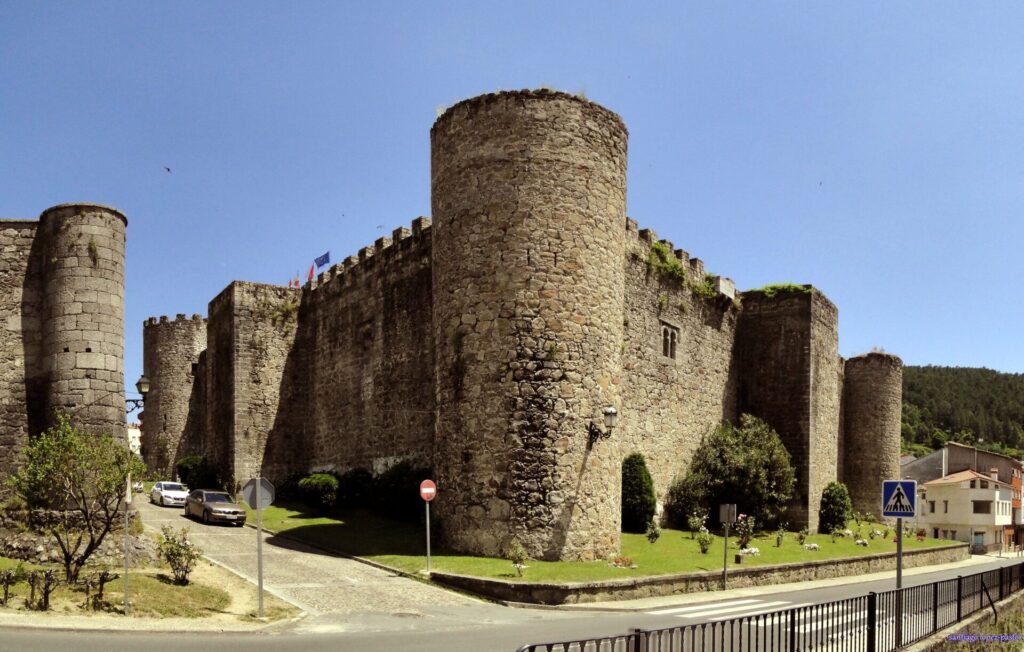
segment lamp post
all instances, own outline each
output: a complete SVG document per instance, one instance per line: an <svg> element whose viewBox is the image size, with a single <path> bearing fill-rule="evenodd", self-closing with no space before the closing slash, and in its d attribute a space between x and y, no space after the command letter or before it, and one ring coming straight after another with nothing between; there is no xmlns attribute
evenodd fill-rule
<svg viewBox="0 0 1024 652"><path fill-rule="evenodd" d="M124 615L129 616L129 592L128 588L129 558L129 511L132 498L132 480L130 470L126 478L124 537ZM136 383L136 389L142 398L136 399L126 399L126 412L129 413L144 406L145 399L150 389L149 379L142 374ZM130 441L126 430L125 441L129 461L132 453Z"/></svg>

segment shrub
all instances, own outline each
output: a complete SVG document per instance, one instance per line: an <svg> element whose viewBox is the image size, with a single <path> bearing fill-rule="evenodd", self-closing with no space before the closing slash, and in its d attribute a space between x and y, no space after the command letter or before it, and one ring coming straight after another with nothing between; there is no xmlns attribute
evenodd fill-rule
<svg viewBox="0 0 1024 652"><path fill-rule="evenodd" d="M621 495L622 531L632 533L644 533L647 528L647 524L653 520L656 509L656 501L652 479L646 465L643 455L639 453L634 453L626 457L622 465L622 491Z"/></svg>
<svg viewBox="0 0 1024 652"><path fill-rule="evenodd" d="M690 514L690 515L687 519L687 526L691 533L691 539L695 538L697 532L706 526L707 517L707 513L701 510L697 510Z"/></svg>
<svg viewBox="0 0 1024 652"><path fill-rule="evenodd" d="M695 452L686 475L674 483L667 494L665 509L668 522L676 524L683 524L687 515L698 509L708 512L719 504L736 503L738 511L753 516L760 524L775 525L792 495L795 477L790 457L777 433L765 422L748 414L742 414L739 427L724 423L703 439Z"/></svg>
<svg viewBox="0 0 1024 652"><path fill-rule="evenodd" d="M654 520L651 520L648 524L646 532L646 536L649 542L653 544L660 538L661 534L661 528L656 524Z"/></svg>
<svg viewBox="0 0 1024 652"><path fill-rule="evenodd" d="M831 482L823 491L820 503L819 518L819 532L830 533L837 529L841 530L846 528L847 521L851 518L853 510L847 487L842 482Z"/></svg>
<svg viewBox="0 0 1024 652"><path fill-rule="evenodd" d="M512 537L505 545L502 550L502 557L511 562L516 571L518 576L522 576L525 569L527 568L526 563L529 559L528 553L516 537Z"/></svg>
<svg viewBox="0 0 1024 652"><path fill-rule="evenodd" d="M781 547L783 543L786 532L786 528L788 527L788 523L780 523L775 533L776 547Z"/></svg>
<svg viewBox="0 0 1024 652"><path fill-rule="evenodd" d="M188 585L189 575L202 554L188 539L188 529L183 527L176 535L170 526L163 526L162 531L163 536L158 548L158 556L170 566L174 576L174 583L181 585Z"/></svg>
<svg viewBox="0 0 1024 652"><path fill-rule="evenodd" d="M752 516L748 516L740 513L735 524L735 531L738 541L739 548L743 549L747 548L754 535L755 525L755 520Z"/></svg>
<svg viewBox="0 0 1024 652"><path fill-rule="evenodd" d="M329 473L315 473L300 480L298 484L299 494L302 500L308 505L329 511L335 504L339 485L339 479Z"/></svg>
<svg viewBox="0 0 1024 652"><path fill-rule="evenodd" d="M806 541L810 533L808 528L804 527L798 532L796 536L799 544L803 545Z"/></svg>
<svg viewBox="0 0 1024 652"><path fill-rule="evenodd" d="M191 489L218 489L222 486L216 472L203 455L193 455L182 458L176 465L176 470L181 482Z"/></svg>
<svg viewBox="0 0 1024 652"><path fill-rule="evenodd" d="M702 527L697 534L696 539L702 554L707 554L713 540L712 536L706 527Z"/></svg>
<svg viewBox="0 0 1024 652"><path fill-rule="evenodd" d="M374 478L368 470L361 468L357 468L347 471L338 477L337 504L349 507L365 507L369 505L374 494Z"/></svg>

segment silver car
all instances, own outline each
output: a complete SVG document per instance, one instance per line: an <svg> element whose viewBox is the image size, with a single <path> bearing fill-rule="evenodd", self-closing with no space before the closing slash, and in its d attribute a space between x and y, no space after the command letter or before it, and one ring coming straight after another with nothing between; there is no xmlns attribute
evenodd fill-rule
<svg viewBox="0 0 1024 652"><path fill-rule="evenodd" d="M243 526L246 520L246 511L232 499L230 495L222 491L206 490L196 490L188 495L185 506L185 515L200 518L205 525L214 522L223 522Z"/></svg>

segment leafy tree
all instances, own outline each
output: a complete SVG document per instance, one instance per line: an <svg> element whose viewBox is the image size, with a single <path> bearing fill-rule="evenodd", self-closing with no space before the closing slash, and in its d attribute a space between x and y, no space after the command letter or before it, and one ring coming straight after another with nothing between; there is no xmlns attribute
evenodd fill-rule
<svg viewBox="0 0 1024 652"><path fill-rule="evenodd" d="M179 532L175 533L171 527L165 525L162 529L162 538L158 548L159 557L171 567L174 577L174 583L180 585L187 585L189 581L189 576L202 554L188 538L188 529L183 527Z"/></svg>
<svg viewBox="0 0 1024 652"><path fill-rule="evenodd" d="M622 531L632 533L646 533L648 524L653 520L656 509L656 500L652 479L645 462L643 455L639 453L633 453L625 458L622 467L622 490L621 497Z"/></svg>
<svg viewBox="0 0 1024 652"><path fill-rule="evenodd" d="M31 440L24 449L25 463L19 471L8 479L8 484L29 506L32 521L29 525L52 536L60 549L66 581L76 582L81 569L123 515L125 493L129 474L141 477L145 470L143 462L129 451L125 445L108 435L92 435L76 429L65 414L57 413L57 424Z"/></svg>
<svg viewBox="0 0 1024 652"><path fill-rule="evenodd" d="M686 523L686 517L696 511L717 515L717 506L726 503L736 503L738 512L750 515L763 525L776 525L792 495L795 477L790 457L776 432L764 421L748 414L743 414L738 427L725 422L703 439L695 452L686 475L672 485L668 493L666 504L666 514L670 522L680 527Z"/></svg>
<svg viewBox="0 0 1024 652"><path fill-rule="evenodd" d="M844 530L853 512L851 500L846 485L840 482L832 482L827 485L822 494L819 512L819 533L832 533L838 530Z"/></svg>
<svg viewBox="0 0 1024 652"><path fill-rule="evenodd" d="M220 489L222 485L215 470L204 455L191 455L180 459L176 465L177 474L183 484L192 489Z"/></svg>

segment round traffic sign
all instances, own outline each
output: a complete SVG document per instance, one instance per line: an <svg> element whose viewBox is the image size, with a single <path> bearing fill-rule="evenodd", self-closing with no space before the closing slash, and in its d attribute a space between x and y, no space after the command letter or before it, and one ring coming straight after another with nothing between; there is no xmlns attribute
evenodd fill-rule
<svg viewBox="0 0 1024 652"><path fill-rule="evenodd" d="M427 479L422 482L420 486L420 495L422 499L428 502L432 501L436 497L437 491L435 483L431 480Z"/></svg>

